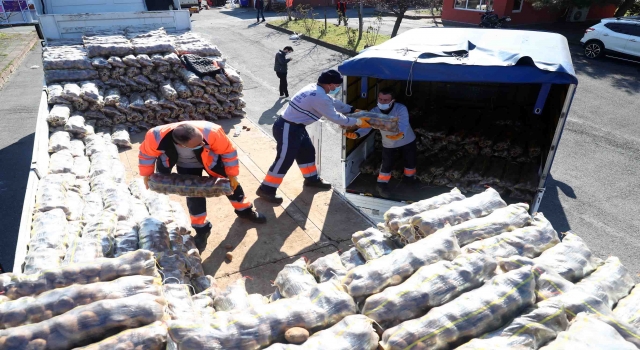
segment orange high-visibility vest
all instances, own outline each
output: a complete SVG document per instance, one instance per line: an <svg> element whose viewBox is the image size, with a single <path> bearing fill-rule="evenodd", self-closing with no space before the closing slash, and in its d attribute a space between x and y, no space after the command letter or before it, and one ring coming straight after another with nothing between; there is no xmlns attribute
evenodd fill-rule
<svg viewBox="0 0 640 350"><path fill-rule="evenodd" d="M204 168L210 176L222 177L211 170L217 164L219 159L222 160L227 177L239 176L239 163L236 150L222 128L218 125L205 121L186 121L177 123L168 124L155 127L147 132L144 141L140 146L139 157L139 171L141 176L151 176L155 171L155 163L158 158L166 168L171 168L177 163L178 155L173 137L169 135L179 124L188 123L196 128L202 133L205 144L202 148L194 150L197 159L202 163Z"/></svg>

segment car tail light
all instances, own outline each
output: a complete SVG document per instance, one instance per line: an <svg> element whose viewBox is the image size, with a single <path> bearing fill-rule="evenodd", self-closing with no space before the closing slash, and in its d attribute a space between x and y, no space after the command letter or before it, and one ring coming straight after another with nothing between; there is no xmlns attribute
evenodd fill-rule
<svg viewBox="0 0 640 350"><path fill-rule="evenodd" d="M595 30L595 29L591 27L587 29L586 28L585 34Z"/></svg>

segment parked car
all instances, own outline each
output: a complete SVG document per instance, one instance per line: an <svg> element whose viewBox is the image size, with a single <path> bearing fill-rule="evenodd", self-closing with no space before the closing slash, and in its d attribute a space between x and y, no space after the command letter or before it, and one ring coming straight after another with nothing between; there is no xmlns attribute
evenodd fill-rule
<svg viewBox="0 0 640 350"><path fill-rule="evenodd" d="M631 16L629 17L623 17L603 19L601 22L587 29L584 36L581 40L584 49L584 53L587 58L594 59L606 56L613 56L619 58L636 61L640 62L640 16Z"/></svg>

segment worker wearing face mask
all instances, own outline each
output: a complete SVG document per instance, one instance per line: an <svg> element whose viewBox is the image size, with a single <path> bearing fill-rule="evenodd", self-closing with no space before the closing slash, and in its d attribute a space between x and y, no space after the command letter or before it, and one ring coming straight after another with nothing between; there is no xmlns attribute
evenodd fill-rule
<svg viewBox="0 0 640 350"><path fill-rule="evenodd" d="M372 112L385 114L399 118L398 123L400 132L396 134L383 131L381 131L383 148L382 155L382 163L377 182L377 188L378 192L382 198L389 198L390 196L388 185L396 158L398 152L401 152L404 164L404 181L411 183L415 182L416 168L416 137L409 123L409 116L407 107L396 102L393 90L389 89L381 89L378 94L378 105L371 110ZM353 132L345 133L346 138L355 139L366 136L372 129L370 128L361 128Z"/></svg>
<svg viewBox="0 0 640 350"><path fill-rule="evenodd" d="M173 167L177 166L177 173L181 174L202 176L204 170L207 176L228 178L234 193L227 197L235 210L236 215L240 218L249 220L255 223L266 223L266 217L255 211L250 201L245 197L243 189L237 178L240 170L238 156L236 150L223 129L218 125L204 121L188 121L158 126L148 131L140 147L139 158L139 171L147 188L149 179L156 169L158 173L170 174ZM212 226L207 219L206 198L200 197L187 197L186 200L190 215L192 226L196 232L195 241L196 247L202 252L206 246L207 240L211 232Z"/></svg>
<svg viewBox="0 0 640 350"><path fill-rule="evenodd" d="M270 202L280 204L284 200L276 192L289 168L293 165L295 159L305 179L303 186L327 190L331 188L331 184L325 182L318 177L315 161L316 156L315 149L305 127L320 120L323 116L334 123L344 126L357 126L365 128L370 126L367 122L370 118L353 118L347 117L341 113L352 113L359 110L330 96L339 93L343 80L341 74L335 70L329 70L322 73L319 77L317 83L308 85L295 94L283 114L273 125L273 135L277 143L277 155L264 180L256 193L261 198Z"/></svg>

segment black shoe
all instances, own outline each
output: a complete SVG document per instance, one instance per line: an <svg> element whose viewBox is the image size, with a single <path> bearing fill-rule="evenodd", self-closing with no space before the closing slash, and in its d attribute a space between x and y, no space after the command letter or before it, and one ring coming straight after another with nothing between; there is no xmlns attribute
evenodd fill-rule
<svg viewBox="0 0 640 350"><path fill-rule="evenodd" d="M286 92L284 96L286 97L284 98L286 98L290 97L289 96L288 92L287 94Z"/></svg>
<svg viewBox="0 0 640 350"><path fill-rule="evenodd" d="M376 188L381 198L390 198L390 194L388 188L388 183L378 183Z"/></svg>
<svg viewBox="0 0 640 350"><path fill-rule="evenodd" d="M280 93L280 98L285 97L285 94Z"/></svg>
<svg viewBox="0 0 640 350"><path fill-rule="evenodd" d="M305 179L303 185L306 187L311 187L320 189L325 190L330 190L332 187L332 185L319 178L315 180Z"/></svg>
<svg viewBox="0 0 640 350"><path fill-rule="evenodd" d="M256 190L256 195L262 199L268 202L278 204L282 204L284 199L280 196L276 194L270 194L264 191L260 188L258 188L257 192Z"/></svg>
<svg viewBox="0 0 640 350"><path fill-rule="evenodd" d="M206 248L208 239L211 233L212 226L211 223L207 223L207 225L203 227L193 228L196 232L196 234L194 238L194 242L200 254Z"/></svg>
<svg viewBox="0 0 640 350"><path fill-rule="evenodd" d="M254 210L256 209L252 208L240 211L235 211L239 218L240 218L249 220L255 223L266 223L267 219L264 215Z"/></svg>
<svg viewBox="0 0 640 350"><path fill-rule="evenodd" d="M264 20L263 18L261 22L265 22L265 18Z"/></svg>

